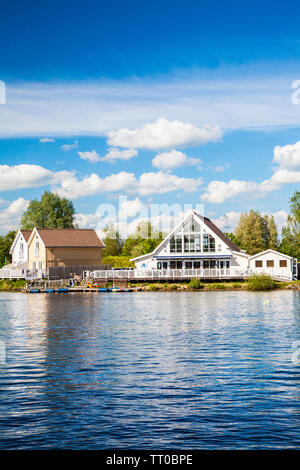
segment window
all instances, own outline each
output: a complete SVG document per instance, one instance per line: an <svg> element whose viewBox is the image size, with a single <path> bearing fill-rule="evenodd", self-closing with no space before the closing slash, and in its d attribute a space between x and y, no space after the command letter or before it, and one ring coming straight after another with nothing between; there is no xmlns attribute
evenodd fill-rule
<svg viewBox="0 0 300 470"><path fill-rule="evenodd" d="M162 265L163 265L163 269L166 270L168 269L168 263L167 262L163 262Z"/></svg>
<svg viewBox="0 0 300 470"><path fill-rule="evenodd" d="M196 235L195 238L195 252L201 252L201 239L200 235Z"/></svg>
<svg viewBox="0 0 300 470"><path fill-rule="evenodd" d="M200 269L200 262L194 262L194 269Z"/></svg>
<svg viewBox="0 0 300 470"><path fill-rule="evenodd" d="M274 260L267 260L267 267L274 267Z"/></svg>
<svg viewBox="0 0 300 470"><path fill-rule="evenodd" d="M203 252L215 252L215 238L208 234L204 234L203 237Z"/></svg>
<svg viewBox="0 0 300 470"><path fill-rule="evenodd" d="M262 260L256 260L255 263L255 267L258 268L259 268L263 266Z"/></svg>
<svg viewBox="0 0 300 470"><path fill-rule="evenodd" d="M192 269L192 262L185 262L185 268L188 269Z"/></svg>
<svg viewBox="0 0 300 470"><path fill-rule="evenodd" d="M35 257L39 257L39 242L36 242L35 245Z"/></svg>
<svg viewBox="0 0 300 470"><path fill-rule="evenodd" d="M40 271L41 269L42 271L42 261L39 261L38 267Z"/></svg>
<svg viewBox="0 0 300 470"><path fill-rule="evenodd" d="M161 269L162 268L162 264L163 263L159 262L157 264L157 269Z"/></svg>
<svg viewBox="0 0 300 470"><path fill-rule="evenodd" d="M32 270L35 271L36 269L36 262L33 262L32 265Z"/></svg>
<svg viewBox="0 0 300 470"><path fill-rule="evenodd" d="M173 253L177 252L181 253L182 251L182 235L175 235L177 236L173 236L170 240L170 252Z"/></svg>
<svg viewBox="0 0 300 470"><path fill-rule="evenodd" d="M24 246L23 242L20 242L19 251L19 256L21 259L24 255Z"/></svg>
<svg viewBox="0 0 300 470"><path fill-rule="evenodd" d="M189 252L189 237L188 235L184 235L184 252Z"/></svg>
<svg viewBox="0 0 300 470"><path fill-rule="evenodd" d="M286 268L287 266L287 260L280 260L280 267L282 268Z"/></svg>

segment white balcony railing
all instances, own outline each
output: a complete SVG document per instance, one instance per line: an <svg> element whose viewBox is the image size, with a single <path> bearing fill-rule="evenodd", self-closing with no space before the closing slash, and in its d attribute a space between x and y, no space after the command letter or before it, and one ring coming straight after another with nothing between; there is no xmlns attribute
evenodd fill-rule
<svg viewBox="0 0 300 470"><path fill-rule="evenodd" d="M129 280L148 279L166 279L173 280L171 279L181 280L193 278L220 279L244 279L255 273L261 273L263 270L234 268L230 268L228 269L192 269L170 270L153 269L151 270L144 269L142 270L138 269L130 270L97 270L88 273L88 276L97 279L125 279ZM272 269L266 268L263 272L275 278L286 280L293 280L292 272L287 269Z"/></svg>

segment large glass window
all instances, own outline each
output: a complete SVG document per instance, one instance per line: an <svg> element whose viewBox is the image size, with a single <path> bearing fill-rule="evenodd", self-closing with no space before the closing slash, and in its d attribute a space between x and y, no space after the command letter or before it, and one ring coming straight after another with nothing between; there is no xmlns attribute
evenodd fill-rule
<svg viewBox="0 0 300 470"><path fill-rule="evenodd" d="M173 253L178 252L176 253L181 253L182 251L182 235L177 234L179 235L173 236L170 240L170 252Z"/></svg>
<svg viewBox="0 0 300 470"><path fill-rule="evenodd" d="M215 238L208 234L204 234L203 237L203 252L215 252Z"/></svg>

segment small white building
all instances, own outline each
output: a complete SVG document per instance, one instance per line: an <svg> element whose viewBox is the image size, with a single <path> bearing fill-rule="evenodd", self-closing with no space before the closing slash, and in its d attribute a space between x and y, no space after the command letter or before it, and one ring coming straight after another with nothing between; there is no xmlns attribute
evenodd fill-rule
<svg viewBox="0 0 300 470"><path fill-rule="evenodd" d="M22 265L28 262L28 243L32 230L21 230L19 229L17 233L13 243L10 250L10 254L12 254L12 264L14 267L17 266Z"/></svg>
<svg viewBox="0 0 300 470"><path fill-rule="evenodd" d="M260 273L264 272L268 274L272 274L273 278L277 276L281 278L292 279L297 279L297 260L289 256L270 249L267 250L249 257L249 266L250 270L255 272Z"/></svg>

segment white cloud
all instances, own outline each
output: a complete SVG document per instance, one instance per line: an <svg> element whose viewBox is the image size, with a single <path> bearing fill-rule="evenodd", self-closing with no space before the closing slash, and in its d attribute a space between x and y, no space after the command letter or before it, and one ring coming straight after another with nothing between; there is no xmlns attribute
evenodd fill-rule
<svg viewBox="0 0 300 470"><path fill-rule="evenodd" d="M46 169L38 165L21 164L13 166L5 165L0 165L0 187L2 191L9 190L14 190L22 188L38 187L51 184L56 184L61 182L73 175L73 172L64 171L56 172Z"/></svg>
<svg viewBox="0 0 300 470"><path fill-rule="evenodd" d="M186 166L197 165L200 170L201 160L199 159L189 157L184 153L180 151L173 150L171 151L162 153L155 156L152 160L152 165L160 169L165 170L175 168L186 165Z"/></svg>
<svg viewBox="0 0 300 470"><path fill-rule="evenodd" d="M93 228L98 224L100 220L100 216L96 213L92 214L88 214L78 213L75 216L75 224L78 224L79 228Z"/></svg>
<svg viewBox="0 0 300 470"><path fill-rule="evenodd" d="M151 172L143 174L137 179L133 173L121 172L116 174L112 174L104 178L99 177L95 172L79 181L74 174L67 175L61 182L59 186L55 186L54 189L61 197L65 197L75 199L82 197L109 192L116 192L137 193L142 195L157 194L161 194L172 191L179 190L186 192L195 192L202 183L201 178L194 179L192 178L181 178L175 175L161 172Z"/></svg>
<svg viewBox="0 0 300 470"><path fill-rule="evenodd" d="M8 90L9 100L5 106L0 106L0 137L33 136L47 137L90 135L105 136L109 131L123 128L136 129L163 116L169 121L179 120L200 128L207 122L217 125L224 129L262 129L279 126L294 127L300 125L299 106L294 105L288 96L291 83L290 77L298 73L298 65L287 64L285 60L284 67L279 64L254 65L234 67L230 68L222 66L208 73L203 69L190 71L184 74L147 79L138 79L76 83L72 82L56 83L11 83Z"/></svg>
<svg viewBox="0 0 300 470"><path fill-rule="evenodd" d="M216 219L213 219L213 222L223 231L229 232L234 230L236 227L239 221L241 212L230 211L225 214L225 215L221 216Z"/></svg>
<svg viewBox="0 0 300 470"><path fill-rule="evenodd" d="M270 182L276 186L276 190L281 185L285 184L294 183L300 183L300 171L291 171L287 169L281 169L281 168L276 171L275 172L270 179Z"/></svg>
<svg viewBox="0 0 300 470"><path fill-rule="evenodd" d="M274 151L274 162L279 164L281 168L282 167L300 167L300 141L299 141L294 144L282 146L275 146Z"/></svg>
<svg viewBox="0 0 300 470"><path fill-rule="evenodd" d="M42 138L38 141L41 143L51 143L55 141L55 140L54 138L50 138L44 137L46 138Z"/></svg>
<svg viewBox="0 0 300 470"><path fill-rule="evenodd" d="M110 148L108 152L105 156L101 158L101 161L106 161L112 163L113 163L117 160L129 160L133 157L138 155L138 151L134 149L118 150L120 149L114 148Z"/></svg>
<svg viewBox="0 0 300 470"><path fill-rule="evenodd" d="M134 217L142 210L144 206L140 199L137 197L136 199L132 200L128 200L126 199L121 203L119 213L119 218L122 219Z"/></svg>
<svg viewBox="0 0 300 470"><path fill-rule="evenodd" d="M78 142L76 139L73 144L63 144L61 147L62 150L65 151L69 151L73 149L78 148Z"/></svg>
<svg viewBox="0 0 300 470"><path fill-rule="evenodd" d="M10 203L4 210L0 211L0 233L4 234L11 230L16 230L19 225L20 218L25 210L27 209L29 203L30 202L21 197L16 200Z"/></svg>
<svg viewBox="0 0 300 470"><path fill-rule="evenodd" d="M194 178L185 178L176 176L176 175L164 173L160 171L158 172L151 172L142 174L139 179L138 186L139 193L142 195L155 194L161 194L172 191L179 190L186 192L195 192L202 183L202 179L200 178L192 179Z"/></svg>
<svg viewBox="0 0 300 470"><path fill-rule="evenodd" d="M117 174L112 174L104 178L99 177L97 174L93 173L80 181L74 176L69 177L62 181L60 186L55 188L56 191L60 196L75 199L81 197L104 193L106 192L127 191L128 189L136 187L136 177L131 173L121 172Z"/></svg>
<svg viewBox="0 0 300 470"><path fill-rule="evenodd" d="M269 192L279 188L270 180L266 180L261 183L257 183L252 181L231 180L228 182L218 181L214 181L210 182L205 192L201 197L202 200L212 203L222 203L227 200L234 198L240 195L251 195L255 197L263 196Z"/></svg>
<svg viewBox="0 0 300 470"><path fill-rule="evenodd" d="M131 130L124 128L114 131L108 132L108 144L118 147L139 148L149 149L153 150L178 146L192 146L220 140L223 134L219 126L213 126L206 124L199 128L188 123L184 123L178 120L170 121L164 118L160 118L152 124L146 124L139 129Z"/></svg>
<svg viewBox="0 0 300 470"><path fill-rule="evenodd" d="M99 154L94 150L90 151L80 152L79 150L78 154L82 160L87 160L92 163L95 163L99 161L100 159Z"/></svg>

